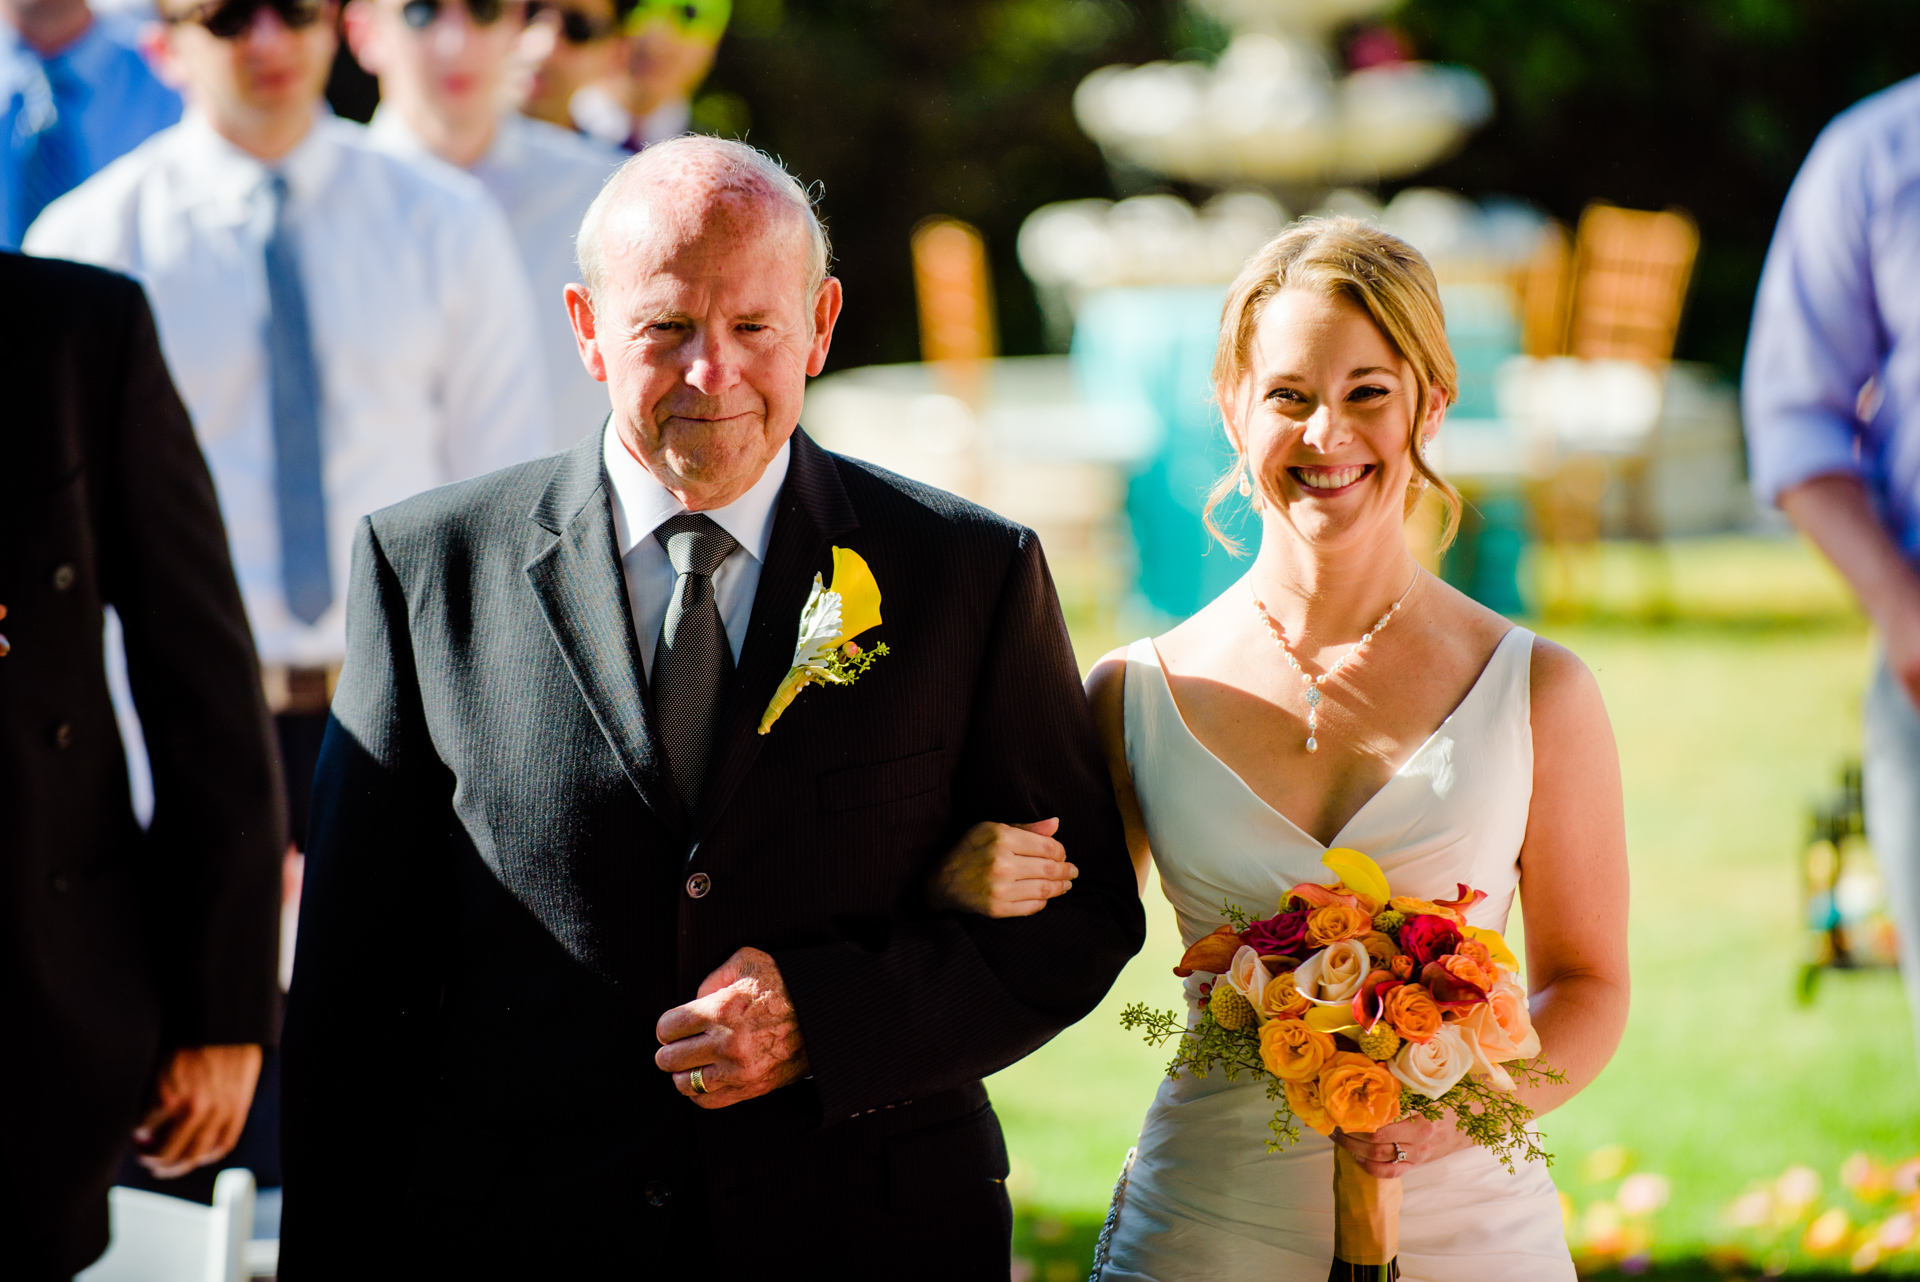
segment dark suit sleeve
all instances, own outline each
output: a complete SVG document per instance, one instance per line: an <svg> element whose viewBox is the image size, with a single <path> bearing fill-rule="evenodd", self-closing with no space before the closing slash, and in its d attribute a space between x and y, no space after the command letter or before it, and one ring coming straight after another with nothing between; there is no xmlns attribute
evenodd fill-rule
<svg viewBox="0 0 1920 1282"><path fill-rule="evenodd" d="M123 282L126 299L119 348L103 365L123 373L124 381L103 463L102 511L109 526L100 551L104 593L122 619L130 680L153 773L155 808L143 867L150 936L157 955L167 1045L272 1043L275 1031L281 856L286 844L283 796L254 651L211 479L185 410L168 375L145 296L132 282Z"/></svg>
<svg viewBox="0 0 1920 1282"><path fill-rule="evenodd" d="M432 1099L430 1026L440 999L446 889L434 895L435 869L443 870L452 827L452 777L429 741L409 637L407 602L368 518L355 534L348 606L348 651L316 773L293 985L289 998L283 1049L282 1132L285 1205L280 1276L291 1281L384 1275L372 1262L397 1259L402 1227L391 1219L400 1202L372 1195L368 1177L385 1155L408 1154L421 1100Z"/></svg>
<svg viewBox="0 0 1920 1282"><path fill-rule="evenodd" d="M878 952L849 941L775 954L797 1010L824 1118L828 1122L981 1078L1026 1055L1093 1009L1145 938L1144 916L1107 770L1044 556L1032 532L1024 532L1003 586L975 695L974 711L953 784L954 811L962 822L1062 820L1058 836L1081 872L1073 890L1032 917L1000 920L955 912L900 924Z"/></svg>

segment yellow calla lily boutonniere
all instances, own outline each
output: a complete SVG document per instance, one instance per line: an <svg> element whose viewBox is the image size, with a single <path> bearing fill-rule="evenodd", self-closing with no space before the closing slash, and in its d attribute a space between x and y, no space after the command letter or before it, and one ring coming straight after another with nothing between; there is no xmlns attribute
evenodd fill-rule
<svg viewBox="0 0 1920 1282"><path fill-rule="evenodd" d="M832 586L826 587L817 573L801 615L792 665L776 690L759 723L758 734L766 735L804 687L810 683L846 685L856 681L888 647L883 643L865 652L852 639L881 624L881 594L870 568L856 552L834 546Z"/></svg>

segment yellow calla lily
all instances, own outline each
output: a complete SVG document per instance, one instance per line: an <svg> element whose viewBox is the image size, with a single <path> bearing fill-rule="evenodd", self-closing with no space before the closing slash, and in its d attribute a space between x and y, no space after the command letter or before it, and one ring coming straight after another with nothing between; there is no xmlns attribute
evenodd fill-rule
<svg viewBox="0 0 1920 1282"><path fill-rule="evenodd" d="M1386 906L1391 894L1387 878L1377 863L1362 852L1346 848L1335 848L1326 852L1322 859L1323 864L1337 875L1348 888L1372 899L1376 906Z"/></svg>
<svg viewBox="0 0 1920 1282"><path fill-rule="evenodd" d="M841 597L841 625L840 638L843 643L881 624L881 595L874 576L863 558L851 550L836 546L832 548L833 570L830 590Z"/></svg>
<svg viewBox="0 0 1920 1282"><path fill-rule="evenodd" d="M1467 926L1462 928L1462 933L1466 938L1483 944L1495 962L1517 972L1520 968L1520 963L1504 940L1500 933L1490 929Z"/></svg>
<svg viewBox="0 0 1920 1282"><path fill-rule="evenodd" d="M1331 1034L1351 1029L1357 1032L1359 1026L1355 1023L1350 1003L1343 1003L1336 1005L1314 1005L1302 1017L1308 1027L1321 1032Z"/></svg>

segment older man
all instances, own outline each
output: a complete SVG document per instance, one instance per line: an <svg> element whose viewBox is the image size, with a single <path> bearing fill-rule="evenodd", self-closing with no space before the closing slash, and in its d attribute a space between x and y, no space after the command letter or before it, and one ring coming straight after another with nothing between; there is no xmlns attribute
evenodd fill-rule
<svg viewBox="0 0 1920 1282"><path fill-rule="evenodd" d="M550 124L522 117L505 108L511 59L525 31L525 4L518 0L353 0L344 12L346 34L360 63L379 78L382 102L369 131L376 145L407 158L436 157L477 177L504 209L534 289L534 320L552 394L551 443L556 450L570 446L602 425L608 409L605 391L585 370L576 352L563 290L576 280L573 239L585 211L624 156L616 149Z"/></svg>
<svg viewBox="0 0 1920 1282"><path fill-rule="evenodd" d="M823 451L796 427L806 378L822 369L842 298L806 195L773 161L737 143L690 137L649 148L626 167L586 216L571 307L582 356L612 394L609 429L565 455L408 501L360 525L350 605L354 640L316 782L316 817L287 1033L285 1279L365 1276L377 1263L460 1276L1005 1276L1010 1225L1004 1144L980 1081L1090 1010L1143 937L1142 914L1108 781L1045 563L1032 533L947 495ZM993 920L929 908L923 886L942 854L978 820L1055 820L1082 873L1073 892L1029 919ZM888 649L854 685L804 689L765 734L755 733L790 664L809 587L853 552L872 568L884 620L859 642ZM384 1199L368 1189L368 1152L403 1155Z"/></svg>

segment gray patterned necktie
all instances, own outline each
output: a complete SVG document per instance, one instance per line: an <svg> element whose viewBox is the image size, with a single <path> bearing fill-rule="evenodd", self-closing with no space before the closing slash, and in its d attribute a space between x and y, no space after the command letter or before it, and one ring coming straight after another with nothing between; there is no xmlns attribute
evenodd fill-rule
<svg viewBox="0 0 1920 1282"><path fill-rule="evenodd" d="M264 252L269 304L267 340L272 431L283 587L289 611L310 626L326 612L333 600L327 530L320 417L321 389L299 261L285 212L289 189L285 176L274 173L269 185L273 221Z"/></svg>
<svg viewBox="0 0 1920 1282"><path fill-rule="evenodd" d="M713 725L719 700L734 667L731 649L716 603L713 573L740 545L708 516L689 512L663 522L653 533L666 551L677 576L672 597L656 645L651 677L655 716L673 778L689 810L697 803L711 748Z"/></svg>

